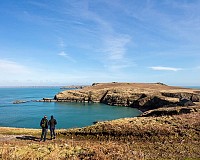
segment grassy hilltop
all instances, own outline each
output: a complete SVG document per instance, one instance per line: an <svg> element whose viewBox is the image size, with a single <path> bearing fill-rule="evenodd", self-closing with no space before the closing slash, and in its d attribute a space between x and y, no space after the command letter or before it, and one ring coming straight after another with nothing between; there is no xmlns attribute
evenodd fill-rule
<svg viewBox="0 0 200 160"><path fill-rule="evenodd" d="M37 129L7 128L5 127L0 127L0 159L48 159L56 160L57 159L71 159L75 160L84 159L105 160L116 159L122 160L137 159L135 160L144 159L200 159L200 154L199 150L200 142L200 102L193 102L197 105L191 106L182 106L164 107L148 111L142 114L141 117L125 118L109 121L99 122L91 126L80 128L56 130L57 134L57 138L54 140L50 140L50 135L48 134L46 142L39 142L41 130ZM194 90L190 90L189 96L193 95ZM186 96L185 92L181 89L181 94ZM194 95L199 94L197 90ZM158 92L157 95L161 95Z"/></svg>

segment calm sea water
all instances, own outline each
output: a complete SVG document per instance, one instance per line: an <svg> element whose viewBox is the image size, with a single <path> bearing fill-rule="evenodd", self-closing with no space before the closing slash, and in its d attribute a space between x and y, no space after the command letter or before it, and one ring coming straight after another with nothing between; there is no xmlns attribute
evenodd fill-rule
<svg viewBox="0 0 200 160"><path fill-rule="evenodd" d="M39 124L41 119L45 115L47 115L49 120L51 115L54 115L58 122L57 128L65 128L82 127L90 125L95 121L110 120L120 118L129 117L133 117L138 116L141 112L136 109L126 107L122 107L110 106L102 104L74 103L69 103L65 102L61 103L55 102L30 102L18 104L13 104L13 101L18 100L27 100L25 101L34 100L38 100L44 97L54 98L52 97L59 92L63 90L57 87L53 87L51 88L0 88L0 127L9 127L32 128L40 128Z"/></svg>

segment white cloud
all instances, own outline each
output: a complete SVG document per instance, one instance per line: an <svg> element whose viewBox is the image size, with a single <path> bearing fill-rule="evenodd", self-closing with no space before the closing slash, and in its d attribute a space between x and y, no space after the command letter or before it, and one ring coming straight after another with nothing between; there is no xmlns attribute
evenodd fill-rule
<svg viewBox="0 0 200 160"><path fill-rule="evenodd" d="M58 54L60 56L66 57L67 59L68 55L63 51Z"/></svg>
<svg viewBox="0 0 200 160"><path fill-rule="evenodd" d="M57 38L59 39L59 41L58 45L61 51L62 52L58 53L58 55L63 57L72 62L76 62L70 55L69 57L69 53L68 55L65 51L64 52L66 45L63 38L61 37Z"/></svg>
<svg viewBox="0 0 200 160"><path fill-rule="evenodd" d="M163 71L176 71L183 70L181 68L167 67L159 66L156 66L152 67L148 67L154 70Z"/></svg>
<svg viewBox="0 0 200 160"><path fill-rule="evenodd" d="M31 73L30 69L27 67L16 62L10 60L6 60L2 59L4 60L0 60L0 68L2 76L5 76L6 73L6 75L9 74L18 74L16 75L23 74L27 74Z"/></svg>
<svg viewBox="0 0 200 160"><path fill-rule="evenodd" d="M72 62L77 62L75 60L66 53L64 52L66 51L61 51L58 55L63 57Z"/></svg>

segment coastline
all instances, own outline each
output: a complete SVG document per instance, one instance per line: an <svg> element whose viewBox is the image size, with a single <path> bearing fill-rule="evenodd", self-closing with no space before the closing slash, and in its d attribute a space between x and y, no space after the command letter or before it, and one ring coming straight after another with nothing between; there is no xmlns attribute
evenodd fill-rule
<svg viewBox="0 0 200 160"><path fill-rule="evenodd" d="M56 140L50 140L49 130L48 133L46 142L40 142L41 129L7 127L0 127L0 153L0 157L3 159L12 159L13 156L17 159L26 159L30 158L35 159L43 159L44 155L48 159L97 159L101 160L112 159L178 159L194 159L200 157L199 149L200 141L200 102L194 102L190 101L196 105L190 106L163 106L160 108L154 108L145 112L140 117L122 118L113 120L98 122L95 124L89 126L78 128L60 129L56 129ZM187 97L187 96L191 98L191 94L195 100L193 93L199 94L199 89L197 93L192 89L183 89L178 96ZM114 88L115 93L124 93L119 90L119 88ZM176 90L170 90L172 94L177 93ZM71 89L69 93L75 93ZM168 94L168 90L162 93ZM187 92L182 92L183 91L190 91L185 94ZM191 103L183 103L187 105Z"/></svg>
<svg viewBox="0 0 200 160"><path fill-rule="evenodd" d="M154 109L180 106L184 107L188 105L194 105L195 101L199 101L198 95L200 90L197 91L193 89L184 88L169 86L163 84L153 83L120 83L114 82L116 83L95 83L82 89L70 90L62 91L56 95L63 95L58 99L48 98L44 98L38 101L42 102L40 103L34 103L39 100L35 100L31 101L30 98L26 101L22 100L13 101L17 112L19 106L24 106L21 110L25 110L26 106L34 106L34 108L42 106L48 106L53 109L54 107L58 108L66 106L64 102L76 102L71 104L70 108L73 108L78 105L88 107L82 107L83 109L89 107L90 105L103 104L107 105L106 108L118 106L122 108L121 106L138 109L143 112ZM28 90L22 90L25 94L20 97L31 97L33 93L36 97L41 97L37 94L40 92L42 96L48 93L46 97L52 97L48 95L48 94L53 96L52 91L54 92L61 91L58 89L46 89L42 90L38 89L36 90L34 89L30 91ZM85 126L92 124L95 121L110 119L111 118L96 118L94 117L92 121L87 123ZM73 123L73 125L64 128L69 128L77 125ZM34 119L35 117L39 122L39 117L35 115ZM8 102L5 106L11 106ZM44 114L53 114L51 113L46 113L43 110ZM18 90L14 91L11 92L18 93ZM10 93L10 89L7 95L8 97ZM103 111L99 114L104 115ZM186 101L183 99L192 99ZM104 112L109 112L109 109ZM29 103L23 103L25 102L31 102ZM53 103L58 101L59 103ZM36 115L41 113L35 113ZM22 124L17 126L23 126ZM63 128L60 125L59 128ZM48 102L44 104L43 102ZM49 102L54 102L50 104ZM36 126L37 129L36 124L32 124ZM20 88L20 92L22 91Z"/></svg>

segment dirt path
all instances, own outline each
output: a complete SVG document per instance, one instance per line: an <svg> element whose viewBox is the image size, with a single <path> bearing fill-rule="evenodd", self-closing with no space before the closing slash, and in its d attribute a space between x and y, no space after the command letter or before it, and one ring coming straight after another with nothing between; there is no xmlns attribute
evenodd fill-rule
<svg viewBox="0 0 200 160"><path fill-rule="evenodd" d="M0 133L0 142L6 141L17 140L17 139L20 140L28 140L39 141L39 139L40 138L29 135L1 135Z"/></svg>
<svg viewBox="0 0 200 160"><path fill-rule="evenodd" d="M2 141L9 141L17 138L17 137L19 137L19 135L0 135L0 142L2 142ZM21 135L20 136L21 136Z"/></svg>

